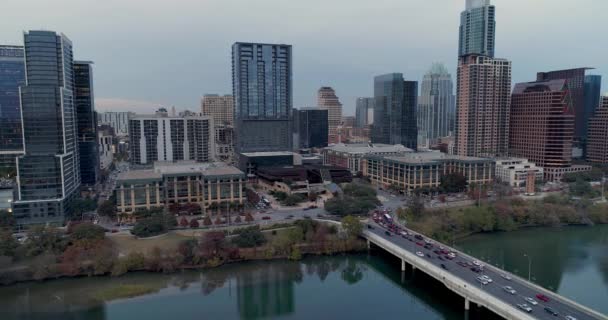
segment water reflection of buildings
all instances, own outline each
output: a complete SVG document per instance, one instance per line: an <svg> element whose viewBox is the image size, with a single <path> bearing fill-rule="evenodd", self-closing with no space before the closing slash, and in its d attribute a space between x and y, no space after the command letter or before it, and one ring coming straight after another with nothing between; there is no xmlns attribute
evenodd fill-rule
<svg viewBox="0 0 608 320"><path fill-rule="evenodd" d="M239 312L242 319L274 318L275 317L293 313L295 308L294 290L294 286L298 278L294 276L293 270L282 264L277 263L265 265L263 268L258 268L247 270L236 276L237 284L237 303ZM297 262L294 266L299 270L294 270L301 275L300 266Z"/></svg>

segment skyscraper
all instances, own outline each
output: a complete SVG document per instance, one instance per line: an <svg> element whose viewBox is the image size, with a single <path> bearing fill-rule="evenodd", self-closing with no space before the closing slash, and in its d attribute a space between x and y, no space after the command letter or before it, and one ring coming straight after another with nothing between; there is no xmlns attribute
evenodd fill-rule
<svg viewBox="0 0 608 320"><path fill-rule="evenodd" d="M129 121L130 143L130 160L132 164L150 165L157 161L173 161L190 160L198 162L212 162L215 157L215 133L212 119L207 116L185 114L178 116L171 116L166 112L158 112L154 115L133 115Z"/></svg>
<svg viewBox="0 0 608 320"><path fill-rule="evenodd" d="M206 116L210 116L214 120L214 124L216 127L223 126L233 126L234 118L234 101L232 95L226 95L222 96L213 94L209 94L204 96L201 102L201 110L202 114Z"/></svg>
<svg viewBox="0 0 608 320"><path fill-rule="evenodd" d="M23 141L21 125L21 119L19 95L19 87L25 84L24 50L22 46L3 46L0 46L0 169L15 169L15 160L17 156L23 154Z"/></svg>
<svg viewBox="0 0 608 320"><path fill-rule="evenodd" d="M292 147L292 140L290 114L292 107L292 45L274 44L244 43L237 42L232 47L232 55L233 91L235 110L236 143L235 148L237 153L272 151L290 151Z"/></svg>
<svg viewBox="0 0 608 320"><path fill-rule="evenodd" d="M99 154L97 130L97 118L94 105L93 80L92 62L82 61L75 61L73 66L74 70L74 101L77 117L77 132L80 162L80 174L82 184L92 186L98 182L100 166L99 161Z"/></svg>
<svg viewBox="0 0 608 320"><path fill-rule="evenodd" d="M418 83L415 81L404 81L402 73L392 73L374 77L374 84L375 107L374 112L374 122L371 139L372 143L391 144L400 144L408 148L415 150L417 149L417 128L416 111L418 92Z"/></svg>
<svg viewBox="0 0 608 320"><path fill-rule="evenodd" d="M568 87L566 79L516 84L513 92L510 122L509 152L513 156L525 158L544 168L545 176L550 181L559 180L562 174L571 166L574 125L574 113L571 92Z"/></svg>
<svg viewBox="0 0 608 320"><path fill-rule="evenodd" d="M357 98L356 103L356 127L362 128L367 126L373 124L373 115L375 103L375 99L372 97L360 97L362 98Z"/></svg>
<svg viewBox="0 0 608 320"><path fill-rule="evenodd" d="M587 154L587 160L590 162L608 164L608 96L602 97L602 102L601 107L597 108L594 115L590 119L588 127Z"/></svg>
<svg viewBox="0 0 608 320"><path fill-rule="evenodd" d="M298 110L294 110L294 116L293 118L296 138L299 148L322 148L328 146L328 110L317 108L303 108Z"/></svg>
<svg viewBox="0 0 608 320"><path fill-rule="evenodd" d="M421 86L421 92L418 104L418 124L420 140L419 143L430 144L436 144L439 138L449 136L454 129L455 97L453 93L453 84L451 76L443 64L434 64L431 69L424 77Z"/></svg>
<svg viewBox="0 0 608 320"><path fill-rule="evenodd" d="M319 108L326 109L328 110L329 138L330 143L336 143L336 139L338 134L338 128L341 124L342 120L342 105L339 100L333 88L329 87L321 87L318 91L318 102L317 104Z"/></svg>
<svg viewBox="0 0 608 320"><path fill-rule="evenodd" d="M19 224L44 223L62 223L66 215L71 213L71 202L76 195L80 185L79 158L77 132L78 128L73 91L74 78L73 69L72 42L64 35L49 31L31 31L24 34L26 70L26 85L21 87L21 104L25 153L17 159L18 175L18 196L14 206L14 214Z"/></svg>
<svg viewBox="0 0 608 320"><path fill-rule="evenodd" d="M584 131L585 134L583 138L584 141L587 141L588 128L589 122L591 118L594 114L596 110L600 107L601 101L601 91L602 75L586 75L584 82L584 117L583 121L585 126Z"/></svg>
<svg viewBox="0 0 608 320"><path fill-rule="evenodd" d="M507 60L474 55L459 58L457 91L456 142L456 154L463 156L485 157L502 156L507 154L509 134L509 117L511 98L511 62Z"/></svg>
<svg viewBox="0 0 608 320"><path fill-rule="evenodd" d="M537 73L537 81L555 80L562 79L566 79L571 94L575 118L574 137L575 143L580 142L586 136L586 132L588 117L586 117L585 104L585 72L591 68L576 68L574 69L570 69L545 72L541 72Z"/></svg>
<svg viewBox="0 0 608 320"><path fill-rule="evenodd" d="M114 133L118 136L128 136L128 125L129 117L135 114L131 112L104 112L102 113L98 113L98 125L108 125L114 129Z"/></svg>
<svg viewBox="0 0 608 320"><path fill-rule="evenodd" d="M495 7L490 4L490 0L466 0L466 10L461 13L459 35L459 56L464 56L472 54L481 55L489 57L494 57L495 45L495 33L496 29L495 14Z"/></svg>

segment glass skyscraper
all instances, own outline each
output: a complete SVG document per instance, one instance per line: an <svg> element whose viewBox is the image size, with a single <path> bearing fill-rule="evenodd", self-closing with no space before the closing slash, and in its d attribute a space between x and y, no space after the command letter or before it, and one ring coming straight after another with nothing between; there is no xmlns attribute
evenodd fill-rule
<svg viewBox="0 0 608 320"><path fill-rule="evenodd" d="M418 92L418 83L415 81L404 81L402 73L392 73L375 77L374 82L374 96L375 100L374 119L374 124L372 130L372 143L391 144L400 144L408 148L415 150L417 149L417 138L418 134L417 125L416 112Z"/></svg>
<svg viewBox="0 0 608 320"><path fill-rule="evenodd" d="M62 223L71 210L70 203L76 195L80 185L79 154L77 139L77 121L73 98L73 87L74 81L72 47L71 41L64 35L49 31L31 31L24 34L26 70L26 85L21 87L21 106L23 118L23 129L25 154L17 159L18 175L18 196L14 206L14 214L19 224Z"/></svg>
<svg viewBox="0 0 608 320"><path fill-rule="evenodd" d="M292 45L274 44L246 43L237 42L232 47L232 54L233 92L235 109L236 143L236 153L251 152L291 151L292 146L290 113L292 109Z"/></svg>
<svg viewBox="0 0 608 320"><path fill-rule="evenodd" d="M455 109L455 97L453 93L453 84L451 76L443 64L434 64L428 73L425 75L421 84L421 92L418 107L418 126L420 139L419 143L427 144L433 144L437 142L439 138L450 136L454 129Z"/></svg>
<svg viewBox="0 0 608 320"><path fill-rule="evenodd" d="M22 46L0 46L0 168L15 168L15 158L19 155L23 153L23 140L21 126L21 118L19 96L19 87L25 84L24 50Z"/></svg>
<svg viewBox="0 0 608 320"><path fill-rule="evenodd" d="M93 79L92 62L84 61L75 61L73 66L74 70L74 99L77 116L78 132L78 143L80 159L80 174L82 184L92 186L98 182L100 166L99 163L99 153L97 137L97 118L94 106Z"/></svg>
<svg viewBox="0 0 608 320"><path fill-rule="evenodd" d="M299 110L294 110L293 124L295 129L294 131L296 135L299 148L323 148L328 146L328 134L329 130L328 115L329 110L318 108L303 108Z"/></svg>
<svg viewBox="0 0 608 320"><path fill-rule="evenodd" d="M466 0L466 9L461 13L459 45L459 56L463 56L472 54L481 55L489 57L494 57L495 47L495 33L496 29L495 14L495 7L490 4L490 0Z"/></svg>
<svg viewBox="0 0 608 320"><path fill-rule="evenodd" d="M584 79L584 115L583 113L584 121L584 140L587 140L589 122L591 118L595 113L596 110L600 107L601 101L601 93L602 75L586 75Z"/></svg>
<svg viewBox="0 0 608 320"><path fill-rule="evenodd" d="M373 124L373 115L375 103L375 100L372 96L371 98L365 97L361 97L356 99L356 127L362 128L367 126Z"/></svg>

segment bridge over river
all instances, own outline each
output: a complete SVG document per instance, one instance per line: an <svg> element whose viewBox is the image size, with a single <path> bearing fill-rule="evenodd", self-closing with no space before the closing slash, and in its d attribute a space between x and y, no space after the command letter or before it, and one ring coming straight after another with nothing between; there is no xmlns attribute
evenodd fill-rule
<svg viewBox="0 0 608 320"><path fill-rule="evenodd" d="M403 234L388 231L378 224L370 220L361 234L368 241L368 245L373 244L387 251L401 259L401 267L404 272L407 265L411 265L414 270L420 270L444 284L446 287L464 298L464 307L467 311L472 303L487 308L505 319L514 320L544 319L589 320L608 320L606 316L512 274L490 265L483 265L481 272L474 272L475 266L473 262L478 263L474 258L447 246L436 242L426 237L415 239L416 232L402 228ZM439 246L444 246L444 252L455 252L456 258L448 259L447 255L439 252ZM493 282L482 281L477 278L483 275L489 277ZM526 304L532 311L526 311L517 305ZM428 242L433 242L433 248L423 246Z"/></svg>

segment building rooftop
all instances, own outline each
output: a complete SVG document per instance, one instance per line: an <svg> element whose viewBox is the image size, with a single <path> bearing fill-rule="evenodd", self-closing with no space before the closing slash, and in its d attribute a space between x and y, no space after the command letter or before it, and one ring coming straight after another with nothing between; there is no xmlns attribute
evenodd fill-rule
<svg viewBox="0 0 608 320"><path fill-rule="evenodd" d="M404 153L413 152L413 150L405 147L402 145L373 144L372 144L361 143L363 144L339 144L331 146L325 149L339 152L358 154L390 153Z"/></svg>
<svg viewBox="0 0 608 320"><path fill-rule="evenodd" d="M154 163L154 169L138 170L132 170L118 174L117 181L132 180L143 180L162 179L163 176L168 175L195 175L200 174L204 176L225 175L236 175L243 174L243 172L232 166L230 166L222 162L205 163L201 163L190 161L168 162L160 161Z"/></svg>
<svg viewBox="0 0 608 320"><path fill-rule="evenodd" d="M399 156L389 156L381 157L385 159L407 164L419 164L439 162L447 160L472 161L470 162L480 161L484 162L489 161L493 161L492 159L486 158L470 157L454 155L450 155L436 151L430 152L422 152L406 154Z"/></svg>
<svg viewBox="0 0 608 320"><path fill-rule="evenodd" d="M241 154L247 157L260 157L279 156L293 156L294 154L293 152L281 151L277 151L273 152L255 152L243 153Z"/></svg>
<svg viewBox="0 0 608 320"><path fill-rule="evenodd" d="M118 175L116 180L118 181L135 180L158 180L162 179L162 175L159 173L154 172L154 170L132 170L124 172L123 172Z"/></svg>
<svg viewBox="0 0 608 320"><path fill-rule="evenodd" d="M235 167L231 166L225 166L221 167L211 167L202 173L204 177L205 176L219 176L238 175L244 175L244 173L240 170Z"/></svg>

